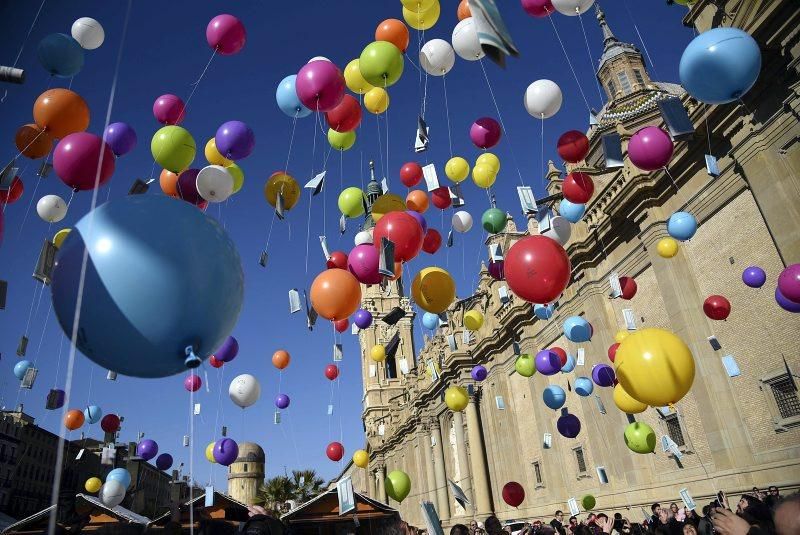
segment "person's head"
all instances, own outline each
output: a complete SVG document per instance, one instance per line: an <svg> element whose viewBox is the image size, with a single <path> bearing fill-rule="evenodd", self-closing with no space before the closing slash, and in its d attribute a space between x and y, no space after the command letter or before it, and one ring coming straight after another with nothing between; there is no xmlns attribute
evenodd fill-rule
<svg viewBox="0 0 800 535"><path fill-rule="evenodd" d="M702 510L704 518L709 516L712 509L712 505L710 504L705 506L704 506Z"/></svg>
<svg viewBox="0 0 800 535"><path fill-rule="evenodd" d="M665 524L668 522L668 518L669 518L667 510L661 509L659 509L658 515L658 519L660 523Z"/></svg>
<svg viewBox="0 0 800 535"><path fill-rule="evenodd" d="M669 507L671 512L674 514L678 512L679 509L677 503L673 502L672 502Z"/></svg>
<svg viewBox="0 0 800 535"><path fill-rule="evenodd" d="M563 521L564 514L562 510L556 510L555 513L554 517L560 522L564 522Z"/></svg>
<svg viewBox="0 0 800 535"><path fill-rule="evenodd" d="M452 526L450 531L450 535L469 535L469 530L466 525L461 524L457 524L453 526Z"/></svg>
<svg viewBox="0 0 800 535"><path fill-rule="evenodd" d="M485 522L485 528L487 532L491 535L496 535L502 533L502 526L498 518L494 515L490 515Z"/></svg>
<svg viewBox="0 0 800 535"><path fill-rule="evenodd" d="M779 489L775 486L773 485L768 487L768 495L774 497L778 497L779 495Z"/></svg>
<svg viewBox="0 0 800 535"><path fill-rule="evenodd" d="M598 513L595 518L595 522L598 526L603 527L605 526L608 521L608 516L604 513Z"/></svg>
<svg viewBox="0 0 800 535"><path fill-rule="evenodd" d="M577 518L576 516L572 516L570 517L569 518L569 525L573 526L577 525Z"/></svg>
<svg viewBox="0 0 800 535"><path fill-rule="evenodd" d="M749 494L743 494L740 499L737 505L737 513L741 513L747 510L750 506L756 502L760 501L756 496Z"/></svg>
<svg viewBox="0 0 800 535"><path fill-rule="evenodd" d="M591 524L596 522L596 514L594 513L589 513L587 517L587 523Z"/></svg>
<svg viewBox="0 0 800 535"><path fill-rule="evenodd" d="M622 518L622 517L621 513L617 512L618 513L614 513L614 519L617 520L621 520Z"/></svg>
<svg viewBox="0 0 800 535"><path fill-rule="evenodd" d="M474 532L477 529L478 525L477 521L476 520L472 520L470 523L469 528L470 529Z"/></svg>
<svg viewBox="0 0 800 535"><path fill-rule="evenodd" d="M775 530L778 535L794 535L800 532L800 494L794 494L781 502L775 510L774 516Z"/></svg>
<svg viewBox="0 0 800 535"><path fill-rule="evenodd" d="M693 524L686 523L683 527L683 535L698 535L698 533L696 529Z"/></svg>
<svg viewBox="0 0 800 535"><path fill-rule="evenodd" d="M651 510L654 515L658 515L660 513L661 509L661 507L659 503L655 503L651 505Z"/></svg>

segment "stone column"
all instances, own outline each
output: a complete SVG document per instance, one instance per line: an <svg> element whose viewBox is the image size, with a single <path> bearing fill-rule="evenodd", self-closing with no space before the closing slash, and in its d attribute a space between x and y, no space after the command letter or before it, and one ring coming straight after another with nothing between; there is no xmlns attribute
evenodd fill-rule
<svg viewBox="0 0 800 535"><path fill-rule="evenodd" d="M436 443L433 447L435 485L437 500L437 510L440 520L446 520L450 518L450 504L448 494L443 447L441 428L438 418L434 418L430 423L431 433Z"/></svg>
<svg viewBox="0 0 800 535"><path fill-rule="evenodd" d="M431 452L430 434L429 436L425 428L421 428L419 435L419 446L421 449L424 467L423 467L427 489L428 500L436 506L437 511L439 510L436 495L434 490L436 487L434 468Z"/></svg>
<svg viewBox="0 0 800 535"><path fill-rule="evenodd" d="M388 497L386 491L384 482L385 478L385 466L380 465L376 471L377 487L377 496L379 500L383 503L388 504Z"/></svg>
<svg viewBox="0 0 800 535"><path fill-rule="evenodd" d="M476 515L483 517L492 512L488 473L485 457L485 452L481 429L476 396L470 396L466 412L471 462L472 484L472 491Z"/></svg>
<svg viewBox="0 0 800 535"><path fill-rule="evenodd" d="M472 491L469 463L469 459L466 442L464 434L464 418L462 412L454 412L453 417L458 463L461 477L459 481L456 481L465 493L473 502L474 498Z"/></svg>

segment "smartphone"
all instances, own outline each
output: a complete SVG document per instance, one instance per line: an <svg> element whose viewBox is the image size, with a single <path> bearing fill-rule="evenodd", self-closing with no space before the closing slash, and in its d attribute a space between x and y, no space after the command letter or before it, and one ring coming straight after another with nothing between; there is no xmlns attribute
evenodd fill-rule
<svg viewBox="0 0 800 535"><path fill-rule="evenodd" d="M728 509L728 505L726 497L724 491L720 490L717 494L717 500L721 507Z"/></svg>

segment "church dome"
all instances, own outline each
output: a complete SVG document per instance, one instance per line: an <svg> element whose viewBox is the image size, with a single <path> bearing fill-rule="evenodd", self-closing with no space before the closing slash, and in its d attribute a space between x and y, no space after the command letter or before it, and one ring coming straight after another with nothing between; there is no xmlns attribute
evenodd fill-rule
<svg viewBox="0 0 800 535"><path fill-rule="evenodd" d="M258 444L250 442L245 442L238 445L239 451L238 456L235 462L248 462L265 463L265 454L263 449Z"/></svg>

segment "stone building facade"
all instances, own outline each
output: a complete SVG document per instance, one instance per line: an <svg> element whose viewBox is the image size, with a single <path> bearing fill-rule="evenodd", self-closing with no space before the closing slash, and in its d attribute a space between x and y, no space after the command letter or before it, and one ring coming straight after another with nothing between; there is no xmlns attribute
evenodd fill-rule
<svg viewBox="0 0 800 535"><path fill-rule="evenodd" d="M616 39L601 12L596 13L604 33L604 51L597 74L609 100L588 132L592 149L585 161L562 170L550 163L548 193L559 194L564 171L580 170L593 176L595 193L566 247L572 262L572 279L550 320L537 320L530 304L514 296L503 281L493 280L483 266L476 293L450 307L447 324L417 354L413 348L411 304L398 283L364 289L364 305L376 317L372 327L360 332L365 390L363 412L370 463L367 471L349 466L355 490L394 506L409 523L422 525L419 501L432 501L445 526L495 514L502 519L550 518L556 509L568 510L567 499L593 494L601 511L618 511L639 522L653 501L679 501L679 490L686 487L702 507L721 488L730 494L772 484L791 490L800 484L800 401L793 385L800 371L796 342L800 318L777 307L772 293L782 266L800 261L800 15L793 0L697 0L683 21L701 32L720 25L740 27L755 37L762 49L763 66L759 81L740 103L712 107L695 101L677 85L653 81L639 49ZM650 409L634 417L678 444L681 459L657 449L655 455L638 455L626 449L622 433L630 418L615 407L611 388L596 388L592 397L578 397L569 389L577 376L589 376L593 364L608 363L607 350L619 330L626 329L626 313L637 328L660 327L675 332L692 349L697 371L692 390L671 410ZM697 131L688 140L677 142L668 172L642 173L627 160L626 143L642 125L664 126L657 102L668 97L679 97ZM526 378L514 372L516 353L532 353L556 345L585 360L572 373ZM665 220L678 209L693 213L700 226L674 258L664 259L656 253L656 242L667 235ZM568 391L566 407L582 421L582 431L574 440L560 436L555 426L559 414L543 405L542 390L553 383ZM412 479L412 492L401 505L387 499L383 482L386 472L402 468ZM564 339L561 326L565 317L584 315L595 327L592 341L578 345ZM491 236L486 244L499 243L505 252L519 238L539 232L533 215L521 229L510 218L505 233ZM726 295L734 309L727 321L711 321L703 314L702 301L711 294ZM624 166L605 169L601 136L617 131L622 141ZM635 277L639 291L632 300L611 299L609 278L613 273ZM443 390L456 383L471 390L470 402L463 413L450 411L443 402ZM374 364L368 356L373 343L386 343L397 331L402 341L392 362ZM746 266L759 265L768 272L768 284L758 291L745 286L739 277ZM512 480L524 486L526 499L517 510L502 502L502 486ZM478 332L464 335L463 314L472 308L481 311L486 320ZM408 313L394 328L381 323L380 318L397 305ZM471 503L466 509L455 501L449 480L461 486ZM489 377L478 384L470 378L470 369L478 363L488 367ZM704 154L719 158L719 177L707 175ZM734 356L742 375L729 377L721 357ZM597 467L603 468L609 483L601 483ZM722 347L715 351L708 339L713 335Z"/></svg>
<svg viewBox="0 0 800 535"><path fill-rule="evenodd" d="M247 442L239 444L238 457L228 468L228 495L239 502L249 505L253 505L257 502L259 488L264 483L265 473L265 454L263 450L258 444Z"/></svg>

